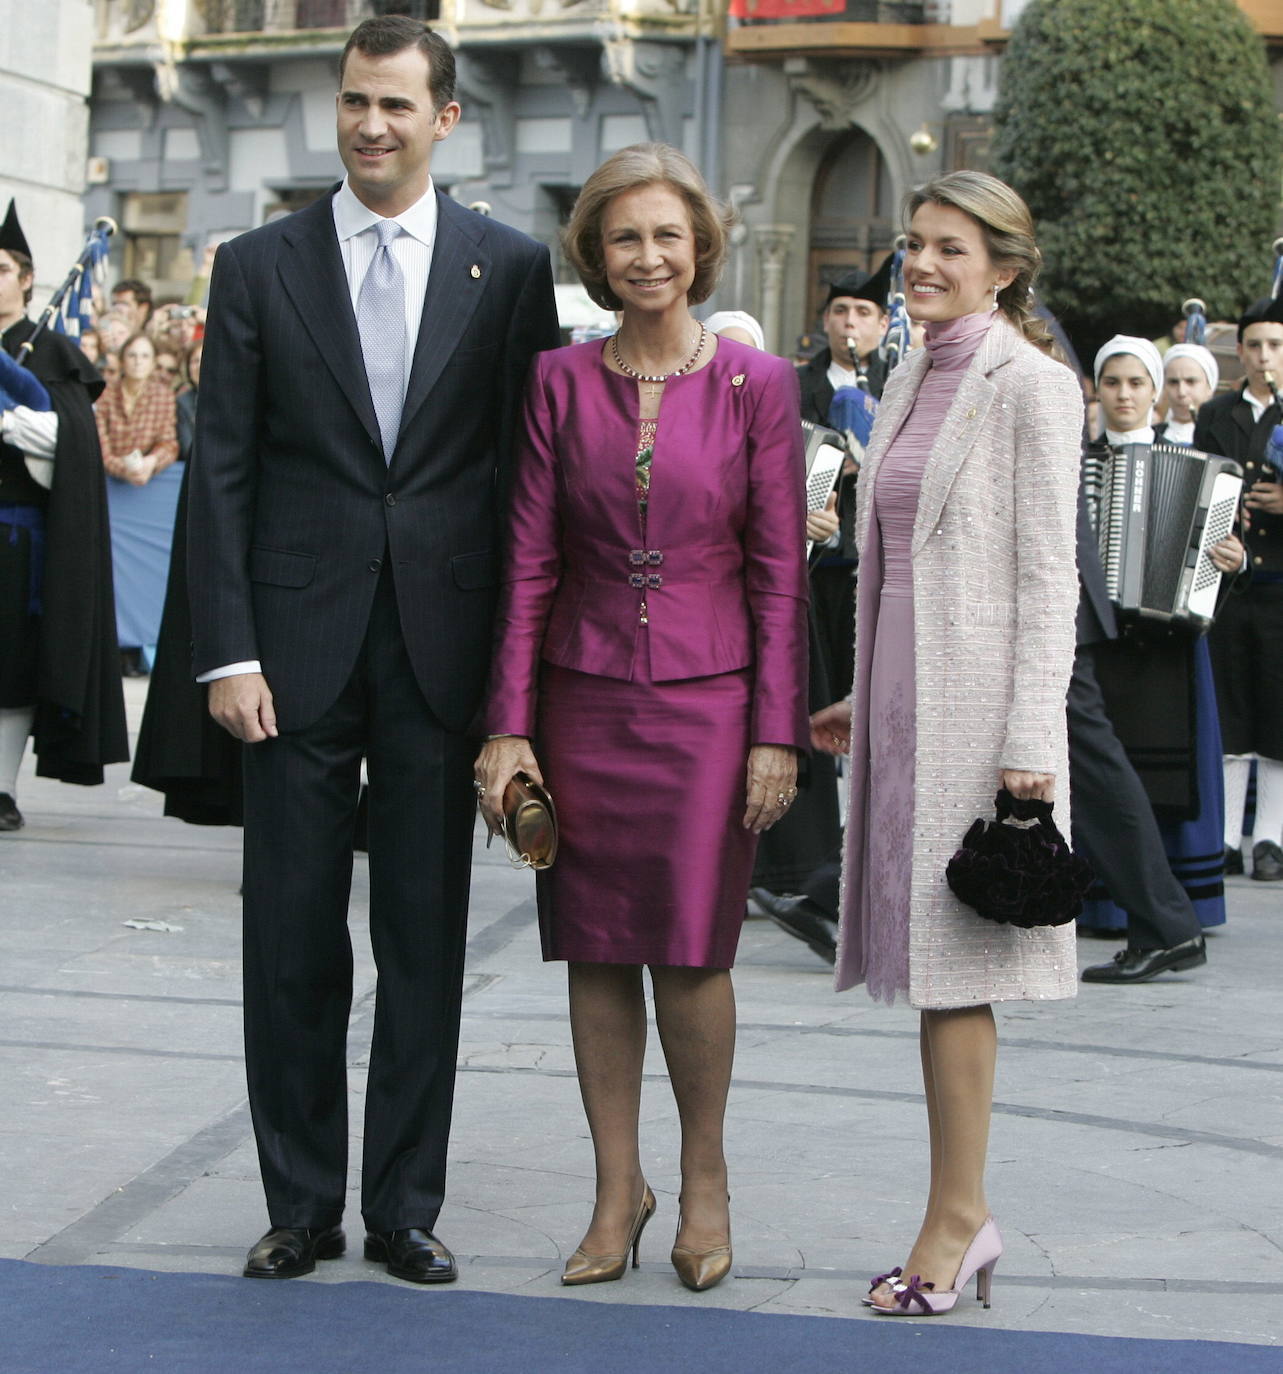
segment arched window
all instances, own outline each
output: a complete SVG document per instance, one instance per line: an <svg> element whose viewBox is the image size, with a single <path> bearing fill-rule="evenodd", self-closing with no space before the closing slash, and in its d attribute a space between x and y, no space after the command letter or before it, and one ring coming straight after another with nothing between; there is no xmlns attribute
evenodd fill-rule
<svg viewBox="0 0 1283 1374"><path fill-rule="evenodd" d="M835 135L819 164L813 183L807 305L811 321L817 319L830 283L855 269L872 270L891 248L898 229L891 178L876 142L863 129L852 129Z"/></svg>

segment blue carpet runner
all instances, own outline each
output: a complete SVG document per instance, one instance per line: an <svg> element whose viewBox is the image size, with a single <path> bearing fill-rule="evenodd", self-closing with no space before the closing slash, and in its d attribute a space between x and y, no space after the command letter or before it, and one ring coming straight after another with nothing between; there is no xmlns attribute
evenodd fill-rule
<svg viewBox="0 0 1283 1374"><path fill-rule="evenodd" d="M948 1317L914 1321L860 1316L852 1320L509 1295L367 1283L252 1282L229 1276L178 1274L93 1266L59 1267L0 1259L0 1369L5 1374L395 1374L405 1371L464 1374L788 1374L1072 1374L1281 1374L1283 1350L1277 1347L992 1330L950 1324Z"/></svg>

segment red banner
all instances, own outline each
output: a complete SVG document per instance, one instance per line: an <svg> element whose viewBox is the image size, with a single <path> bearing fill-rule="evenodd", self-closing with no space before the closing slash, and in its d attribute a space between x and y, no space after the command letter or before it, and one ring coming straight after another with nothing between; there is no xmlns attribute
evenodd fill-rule
<svg viewBox="0 0 1283 1374"><path fill-rule="evenodd" d="M811 17L843 13L846 7L846 0L730 0L729 12L732 17L752 19L785 19Z"/></svg>

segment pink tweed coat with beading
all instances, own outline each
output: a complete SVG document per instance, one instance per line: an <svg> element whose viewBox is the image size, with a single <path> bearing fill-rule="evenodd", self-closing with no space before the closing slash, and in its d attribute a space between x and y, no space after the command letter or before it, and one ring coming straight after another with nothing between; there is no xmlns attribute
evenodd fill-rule
<svg viewBox="0 0 1283 1374"><path fill-rule="evenodd" d="M1073 662L1078 591L1075 540L1083 403L1073 372L1041 353L1004 320L997 320L963 376L924 472L912 543L916 685L915 818L910 852L909 1001L918 1008L943 1009L1011 999L1056 999L1076 994L1075 926L1022 930L984 920L955 898L946 884L945 867L975 817L991 815L1002 768L1055 774L1057 825L1069 835L1068 774L1065 700ZM855 526L861 561L857 599L855 695L857 723L869 689L872 636L882 578L880 551L870 535L870 494L887 448L913 403L930 358L922 348L911 354L889 379L860 475ZM852 733L850 787L836 984L840 991L864 981L869 933L861 924L859 893L867 819L868 741Z"/></svg>

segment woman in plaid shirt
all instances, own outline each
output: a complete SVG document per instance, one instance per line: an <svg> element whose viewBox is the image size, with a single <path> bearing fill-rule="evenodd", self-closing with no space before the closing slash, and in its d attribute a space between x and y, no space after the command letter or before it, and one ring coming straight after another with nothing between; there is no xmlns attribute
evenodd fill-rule
<svg viewBox="0 0 1283 1374"><path fill-rule="evenodd" d="M122 349L123 372L119 381L110 384L95 407L106 473L113 477L141 487L154 475L174 462L178 455L174 390L156 373L156 348L146 334L135 334Z"/></svg>
<svg viewBox="0 0 1283 1374"><path fill-rule="evenodd" d="M158 636L180 481L180 470L166 473L179 456L174 390L156 370L156 346L146 334L134 334L122 349L123 376L108 386L95 409L108 485L118 637L122 650L122 671L128 676L140 676L149 669Z"/></svg>

